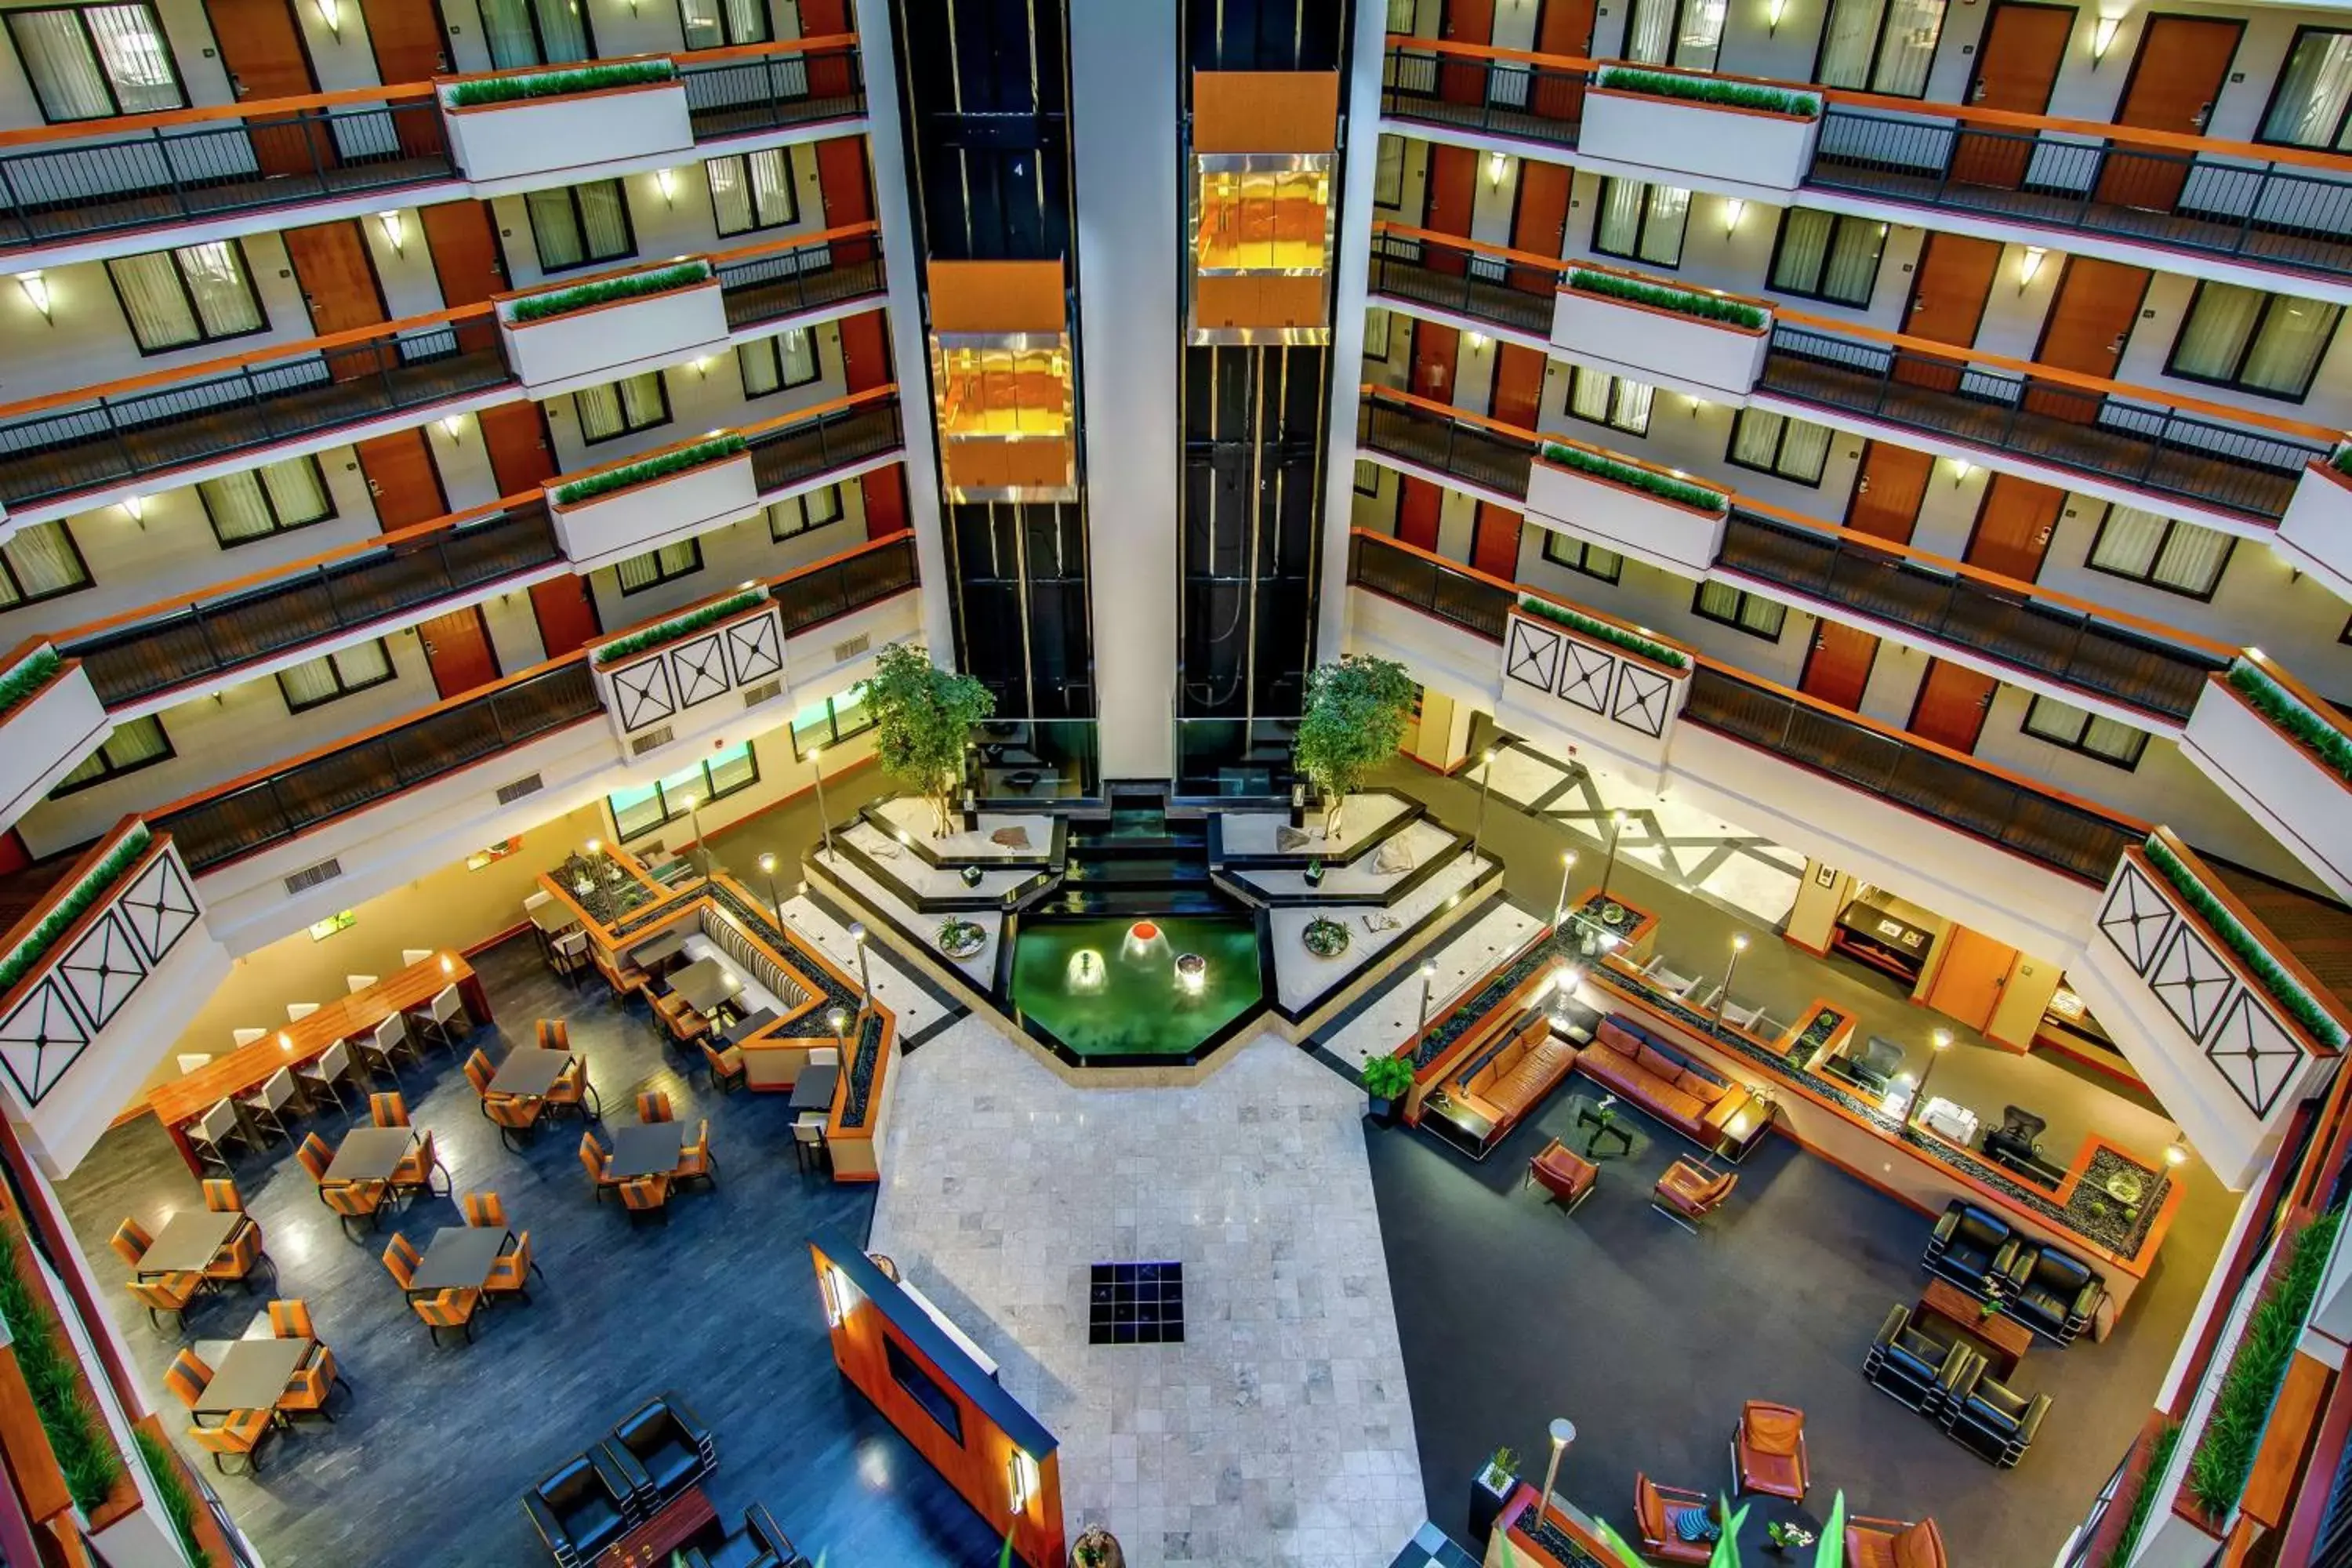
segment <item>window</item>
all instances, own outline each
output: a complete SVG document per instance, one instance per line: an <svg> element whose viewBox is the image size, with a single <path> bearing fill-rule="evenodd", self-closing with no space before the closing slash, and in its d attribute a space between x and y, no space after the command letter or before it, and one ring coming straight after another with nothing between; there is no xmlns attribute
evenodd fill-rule
<svg viewBox="0 0 2352 1568"><path fill-rule="evenodd" d="M873 727L874 718L865 700L866 688L861 682L836 697L798 711L792 721L792 740L796 758L804 758L812 747L830 748Z"/></svg>
<svg viewBox="0 0 2352 1568"><path fill-rule="evenodd" d="M1416 0L1387 0L1387 18L1386 30L1391 33L1410 34L1414 30Z"/></svg>
<svg viewBox="0 0 2352 1568"><path fill-rule="evenodd" d="M89 574L68 525L63 520L24 526L0 550L0 610L68 595L92 585Z"/></svg>
<svg viewBox="0 0 2352 1568"><path fill-rule="evenodd" d="M795 327L777 335L744 343L738 346L739 366L744 396L752 398L814 383L821 376L821 363L814 333Z"/></svg>
<svg viewBox="0 0 2352 1568"><path fill-rule="evenodd" d="M584 10L575 0L481 0L479 10L494 68L500 69L590 59L595 51Z"/></svg>
<svg viewBox="0 0 2352 1568"><path fill-rule="evenodd" d="M2347 127L2347 110L2352 110L2352 32L2307 27L2298 31L2256 138L2261 142L2319 149L2352 150L2352 127Z"/></svg>
<svg viewBox="0 0 2352 1568"><path fill-rule="evenodd" d="M1693 605L1694 613L1705 619L1716 621L1770 642L1779 640L1786 616L1785 606L1724 584L1709 582L1699 585Z"/></svg>
<svg viewBox="0 0 2352 1568"><path fill-rule="evenodd" d="M2233 538L2219 531L2137 509L2111 505L2085 563L2093 569L2137 581L2163 590L2206 601L2211 597L2232 551Z"/></svg>
<svg viewBox="0 0 2352 1568"><path fill-rule="evenodd" d="M1542 555L1548 562L1611 584L1620 582L1623 560L1620 553L1584 542L1550 529L1543 531Z"/></svg>
<svg viewBox="0 0 2352 1568"><path fill-rule="evenodd" d="M1741 409L1735 422L1727 459L1734 465L1773 474L1811 487L1821 484L1832 435L1829 427L1755 408Z"/></svg>
<svg viewBox="0 0 2352 1568"><path fill-rule="evenodd" d="M772 541L777 542L838 521L845 516L840 487L836 484L772 504L767 510Z"/></svg>
<svg viewBox="0 0 2352 1568"><path fill-rule="evenodd" d="M150 353L244 336L268 330L268 321L254 290L240 245L235 241L217 241L109 260L106 265L117 295L142 353Z"/></svg>
<svg viewBox="0 0 2352 1568"><path fill-rule="evenodd" d="M634 257L636 249L624 187L617 179L526 193L525 203L541 271L553 273L594 263Z"/></svg>
<svg viewBox="0 0 2352 1568"><path fill-rule="evenodd" d="M2136 767L2147 740L2146 733L2116 721L2095 715L2051 698L2035 696L2021 726L2024 733L2128 770Z"/></svg>
<svg viewBox="0 0 2352 1568"><path fill-rule="evenodd" d="M613 793L607 798L618 835L624 842L646 836L689 815L688 796L701 806L754 784L760 777L756 757L749 742L741 742L679 773L644 786Z"/></svg>
<svg viewBox="0 0 2352 1568"><path fill-rule="evenodd" d="M686 48L691 50L769 42L772 35L764 0L678 0Z"/></svg>
<svg viewBox="0 0 2352 1568"><path fill-rule="evenodd" d="M1376 159L1373 199L1376 206L1391 210L1401 210L1402 204L1405 151L1403 140L1399 136L1384 133L1379 137Z"/></svg>
<svg viewBox="0 0 2352 1568"><path fill-rule="evenodd" d="M1625 36L1624 58L1640 63L1669 64L1698 70L1715 70L1727 10L1726 0L1635 0Z"/></svg>
<svg viewBox="0 0 2352 1568"><path fill-rule="evenodd" d="M1574 369L1567 411L1576 417L1604 425L1638 437L1646 435L1654 393L1653 386L1577 365Z"/></svg>
<svg viewBox="0 0 2352 1568"><path fill-rule="evenodd" d="M788 152L781 148L707 161L706 168L718 234L727 236L791 225L798 218L796 195Z"/></svg>
<svg viewBox="0 0 2352 1568"><path fill-rule="evenodd" d="M1354 467L1353 485L1355 493L1367 496L1377 496L1380 489L1380 465L1368 459L1357 458Z"/></svg>
<svg viewBox="0 0 2352 1568"><path fill-rule="evenodd" d="M619 562L615 568L621 593L626 596L700 571L703 564L698 540L688 539Z"/></svg>
<svg viewBox="0 0 2352 1568"><path fill-rule="evenodd" d="M334 518L337 510L316 457L304 457L270 463L198 484L197 489L218 542L226 547Z"/></svg>
<svg viewBox="0 0 2352 1568"><path fill-rule="evenodd" d="M380 638L299 664L278 672L276 678L289 713L299 713L394 679L396 673L383 640Z"/></svg>
<svg viewBox="0 0 2352 1568"><path fill-rule="evenodd" d="M572 395L583 443L593 445L625 434L662 426L672 418L662 372L648 372L612 384L581 390Z"/></svg>
<svg viewBox="0 0 2352 1568"><path fill-rule="evenodd" d="M1383 308L1374 307L1367 310L1363 353L1367 359L1385 363L1391 354L1391 313Z"/></svg>
<svg viewBox="0 0 2352 1568"><path fill-rule="evenodd" d="M2341 306L2260 291L2231 284L2200 281L2172 351L2166 373L2181 378L2211 383L2299 402L2307 393L2341 317Z"/></svg>
<svg viewBox="0 0 2352 1568"><path fill-rule="evenodd" d="M100 746L64 776L51 793L53 799L170 760L175 753L159 718L152 715L133 720L115 729Z"/></svg>
<svg viewBox="0 0 2352 1568"><path fill-rule="evenodd" d="M1775 291L1865 308L1871 302L1888 226L1874 220L1791 206L1786 211L1777 237L1769 283Z"/></svg>
<svg viewBox="0 0 2352 1568"><path fill-rule="evenodd" d="M170 47L152 7L144 3L8 10L5 15L12 43L47 122L56 123L182 109L188 102L174 68Z"/></svg>
<svg viewBox="0 0 2352 1568"><path fill-rule="evenodd" d="M1945 0L1832 0L1818 54L1814 80L1823 85L1910 98L1923 98L1945 14Z"/></svg>
<svg viewBox="0 0 2352 1568"><path fill-rule="evenodd" d="M1593 247L1600 253L1674 268L1679 265L1690 193L1685 189L1609 177L1602 182Z"/></svg>

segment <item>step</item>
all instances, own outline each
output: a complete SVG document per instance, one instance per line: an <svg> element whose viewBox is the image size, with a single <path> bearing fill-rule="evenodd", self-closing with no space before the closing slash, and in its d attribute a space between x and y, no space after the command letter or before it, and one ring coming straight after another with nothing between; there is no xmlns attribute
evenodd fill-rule
<svg viewBox="0 0 2352 1568"><path fill-rule="evenodd" d="M1179 914L1232 915L1244 908L1212 889L1121 889L1088 892L1066 883L1027 909L1024 913L1045 915L1118 913L1123 915Z"/></svg>

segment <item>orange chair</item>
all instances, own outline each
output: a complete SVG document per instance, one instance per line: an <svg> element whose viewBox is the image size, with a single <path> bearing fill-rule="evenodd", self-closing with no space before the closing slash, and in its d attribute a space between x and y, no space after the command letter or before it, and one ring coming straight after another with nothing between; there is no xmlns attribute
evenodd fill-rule
<svg viewBox="0 0 2352 1568"><path fill-rule="evenodd" d="M588 1079L585 1058L574 1056L552 1085L546 1098L550 1111L558 1114L584 1112L591 1120L601 1120L601 1102Z"/></svg>
<svg viewBox="0 0 2352 1568"><path fill-rule="evenodd" d="M306 1134L297 1152L298 1161L315 1184L324 1184L334 1155L332 1150L316 1131Z"/></svg>
<svg viewBox="0 0 2352 1568"><path fill-rule="evenodd" d="M1809 1487L1809 1470L1801 1410L1765 1401L1748 1401L1744 1405L1739 1423L1731 1440L1732 1464L1736 1495L1758 1492L1801 1502Z"/></svg>
<svg viewBox="0 0 2352 1568"><path fill-rule="evenodd" d="M205 1279L212 1281L236 1281L250 1291L252 1288L251 1275L257 1268L268 1262L263 1247L261 1226L248 1218L240 1222L202 1273Z"/></svg>
<svg viewBox="0 0 2352 1568"><path fill-rule="evenodd" d="M128 1289L133 1298L146 1308L152 1327L162 1328L158 1313L167 1311L180 1315L203 1284L203 1276L195 1271L166 1274L129 1282Z"/></svg>
<svg viewBox="0 0 2352 1568"><path fill-rule="evenodd" d="M691 1044L710 1032L709 1021L674 994L654 997L654 1009L673 1038L681 1044Z"/></svg>
<svg viewBox="0 0 2352 1568"><path fill-rule="evenodd" d="M536 1025L536 1038L539 1048L568 1051L570 1047L568 1020L558 1018L541 1018Z"/></svg>
<svg viewBox="0 0 2352 1568"><path fill-rule="evenodd" d="M463 1328L467 1341L470 1343L473 1336L473 1321L482 1295L478 1289L444 1289L435 1295L413 1299L410 1305L427 1327L435 1344L438 1344L438 1332L446 1328Z"/></svg>
<svg viewBox="0 0 2352 1568"><path fill-rule="evenodd" d="M395 1192L418 1192L429 1196L433 1194L432 1177L438 1171L444 1184L440 1195L447 1195L451 1190L449 1172L438 1159L433 1132L426 1131L422 1132L415 1144L395 1168L389 1184Z"/></svg>
<svg viewBox="0 0 2352 1568"><path fill-rule="evenodd" d="M1641 1539L1640 1551L1647 1557L1670 1563L1706 1565L1713 1560L1714 1549L1712 1541L1689 1542L1683 1539L1675 1527L1675 1516L1695 1507L1713 1518L1712 1500L1701 1492L1655 1484L1644 1474L1637 1473L1634 1514Z"/></svg>
<svg viewBox="0 0 2352 1568"><path fill-rule="evenodd" d="M371 1231L374 1228L389 1192L386 1183L379 1181L335 1182L321 1184L319 1189L322 1201L339 1218L348 1236L352 1219L366 1218Z"/></svg>
<svg viewBox="0 0 2352 1568"><path fill-rule="evenodd" d="M471 1052L463 1065L465 1075L478 1094L485 1102L485 1110L487 1114L487 1102L492 1092L490 1085L495 1076L495 1069L484 1051L476 1047Z"/></svg>
<svg viewBox="0 0 2352 1568"><path fill-rule="evenodd" d="M618 1183L625 1205L630 1212L632 1222L636 1222L645 1213L658 1213L666 1225L667 1220L667 1202L671 1188L668 1174L656 1173L646 1176L624 1180Z"/></svg>
<svg viewBox="0 0 2352 1568"><path fill-rule="evenodd" d="M674 1111L668 1097L665 1091L650 1090L640 1092L636 1098L636 1110L639 1121L646 1123L665 1122L674 1120Z"/></svg>
<svg viewBox="0 0 2352 1568"><path fill-rule="evenodd" d="M272 1412L265 1410L235 1411L222 1426L188 1427L187 1436L198 1447L212 1453L216 1470L228 1474L223 1460L230 1455L244 1458L247 1473L258 1474L258 1447L274 1428Z"/></svg>
<svg viewBox="0 0 2352 1568"><path fill-rule="evenodd" d="M510 1226L499 1194L489 1190L476 1190L463 1195L462 1207L467 1226L508 1230Z"/></svg>
<svg viewBox="0 0 2352 1568"><path fill-rule="evenodd" d="M593 1133L583 1130L578 1148L578 1157L594 1184L595 1196L600 1203L604 1192L619 1185L620 1180L612 1174L610 1156L597 1142Z"/></svg>
<svg viewBox="0 0 2352 1568"><path fill-rule="evenodd" d="M1849 1568L1948 1568L1948 1558L1939 1529L1933 1518L1909 1522L1859 1516L1848 1517L1844 1539L1845 1562Z"/></svg>
<svg viewBox="0 0 2352 1568"><path fill-rule="evenodd" d="M325 1345L314 1342L310 1354L289 1377L286 1391L278 1401L278 1409L290 1415L321 1415L331 1424L335 1418L328 1404L336 1386L350 1394L352 1386L340 1374L332 1353Z"/></svg>
<svg viewBox="0 0 2352 1568"><path fill-rule="evenodd" d="M192 1350L184 1348L178 1352L164 1375L165 1388L193 1411L213 1375L213 1368Z"/></svg>
<svg viewBox="0 0 2352 1568"><path fill-rule="evenodd" d="M373 1124L380 1127L406 1126L411 1123L403 1095L398 1090L373 1093L370 1098L371 1119Z"/></svg>
<svg viewBox="0 0 2352 1568"><path fill-rule="evenodd" d="M674 1178L677 1182L698 1180L715 1189L715 1157L710 1153L709 1121L707 1118L699 1121L696 1140L684 1147Z"/></svg>
<svg viewBox="0 0 2352 1568"><path fill-rule="evenodd" d="M740 1047L731 1045L717 1049L706 1039L699 1043L714 1089L726 1093L742 1087L746 1080L747 1068Z"/></svg>
<svg viewBox="0 0 2352 1568"><path fill-rule="evenodd" d="M530 1276L536 1274L544 1281L544 1276L532 1258L530 1232L526 1230L517 1238L515 1246L494 1261L484 1288L491 1299L509 1294L519 1295L525 1304L529 1304L528 1284Z"/></svg>
<svg viewBox="0 0 2352 1568"><path fill-rule="evenodd" d="M498 1128L502 1143L509 1149L519 1152L535 1131L547 1102L540 1097L494 1096L482 1101L484 1112Z"/></svg>
<svg viewBox="0 0 2352 1568"><path fill-rule="evenodd" d="M274 1299L267 1306L271 1328L271 1338L317 1338L315 1330L305 1299Z"/></svg>
<svg viewBox="0 0 2352 1568"><path fill-rule="evenodd" d="M206 1208L210 1212L243 1213L246 1209L234 1180L215 1178L205 1180L201 1184Z"/></svg>
<svg viewBox="0 0 2352 1568"><path fill-rule="evenodd" d="M152 1242L152 1235L134 1219L125 1218L111 1236L110 1246L135 1272Z"/></svg>
<svg viewBox="0 0 2352 1568"><path fill-rule="evenodd" d="M421 1255L405 1237L394 1233L382 1256L382 1260L400 1288L404 1291L411 1289L414 1273L421 1259Z"/></svg>
<svg viewBox="0 0 2352 1568"><path fill-rule="evenodd" d="M1738 1175L1729 1172L1717 1175L1686 1161L1678 1158L1654 1184L1652 1204L1653 1208L1696 1235L1700 1222L1722 1205L1738 1184Z"/></svg>

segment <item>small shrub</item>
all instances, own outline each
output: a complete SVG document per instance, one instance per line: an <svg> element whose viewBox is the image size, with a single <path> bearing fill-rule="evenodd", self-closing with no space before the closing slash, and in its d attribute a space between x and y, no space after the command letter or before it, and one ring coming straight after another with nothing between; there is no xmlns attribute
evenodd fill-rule
<svg viewBox="0 0 2352 1568"><path fill-rule="evenodd" d="M2256 710L2346 781L2352 782L2352 736L2300 700L2255 663L2242 658L2234 662L2225 677L2231 687L2244 696Z"/></svg>
<svg viewBox="0 0 2352 1568"><path fill-rule="evenodd" d="M764 590L747 590L670 620L660 622L599 647L594 657L598 666L607 666L649 649L675 642L763 601L767 596Z"/></svg>
<svg viewBox="0 0 2352 1568"><path fill-rule="evenodd" d="M1686 655L1638 634L1578 612L1536 595L1521 594L1518 606L1528 614L1555 622L1585 636L1638 654L1678 670L1689 667Z"/></svg>
<svg viewBox="0 0 2352 1568"><path fill-rule="evenodd" d="M2190 1458L2186 1479L2188 1490L2210 1519L2225 1519L2239 1502L2321 1280L2342 1215L2338 1210L2311 1221L2287 1243L2288 1258L2251 1314L2209 1413L2205 1428Z"/></svg>
<svg viewBox="0 0 2352 1568"><path fill-rule="evenodd" d="M447 101L456 108L577 94L614 88L670 80L675 75L675 65L667 59L592 67L574 70L491 77L456 84Z"/></svg>
<svg viewBox="0 0 2352 1568"><path fill-rule="evenodd" d="M699 260L673 267L517 299L510 306L510 320L520 322L544 319L576 311L610 301L689 288L705 281L710 275L709 264Z"/></svg>
<svg viewBox="0 0 2352 1568"><path fill-rule="evenodd" d="M1362 1083L1369 1097L1387 1100L1395 1100L1408 1093L1413 1079L1412 1067L1405 1058L1391 1055L1369 1057L1361 1071Z"/></svg>
<svg viewBox="0 0 2352 1568"><path fill-rule="evenodd" d="M24 941L0 962L0 994L5 994L37 967L50 947L85 911L102 898L147 848L152 836L144 826L137 826L94 868L65 895Z"/></svg>
<svg viewBox="0 0 2352 1568"><path fill-rule="evenodd" d="M2102 1568L2126 1568L2143 1531L2155 1500L2156 1489L2171 1462L2183 1431L2179 1423L2167 1421L2159 1430L2132 1493L2128 1519L2116 1543Z"/></svg>
<svg viewBox="0 0 2352 1568"><path fill-rule="evenodd" d="M1599 85L1604 89L1754 110L1811 119L1820 113L1822 100L1816 95L1713 79L1619 67L1604 70Z"/></svg>
<svg viewBox="0 0 2352 1568"><path fill-rule="evenodd" d="M52 648L45 647L35 651L0 678L0 715L4 715L33 695L54 677L63 662L61 657Z"/></svg>
<svg viewBox="0 0 2352 1568"><path fill-rule="evenodd" d="M1661 499L1705 511L1721 514L1727 507L1726 494L1637 465L1577 447L1548 443L1541 453L1546 461L1654 495Z"/></svg>
<svg viewBox="0 0 2352 1568"><path fill-rule="evenodd" d="M79 1366L59 1343L58 1332L19 1270L15 1237L0 1229L0 1318L7 1326L16 1360L75 1506L87 1515L104 1502L122 1473L122 1458L113 1445L101 1418L81 1393Z"/></svg>
<svg viewBox="0 0 2352 1568"><path fill-rule="evenodd" d="M2309 994L2184 862L2152 834L2143 845L2147 857L2187 903L2254 974L2264 991L2315 1039L2333 1047L2345 1044L2346 1031Z"/></svg>
<svg viewBox="0 0 2352 1568"><path fill-rule="evenodd" d="M196 1500L166 1442L142 1428L135 1433L135 1438L174 1532L193 1568L210 1568L211 1560L195 1531Z"/></svg>
<svg viewBox="0 0 2352 1568"><path fill-rule="evenodd" d="M1750 329L1762 329L1768 319L1765 310L1704 292L1649 283L1581 268L1570 270L1570 285L1572 289L1617 299L1704 320L1725 322Z"/></svg>
<svg viewBox="0 0 2352 1568"><path fill-rule="evenodd" d="M2352 444L2337 447L2329 459L2330 465L2339 471L2347 475L2352 475Z"/></svg>
<svg viewBox="0 0 2352 1568"><path fill-rule="evenodd" d="M685 470L724 460L746 450L748 444L743 437L730 434L638 461L605 469L578 480L558 485L552 493L558 503L572 504Z"/></svg>

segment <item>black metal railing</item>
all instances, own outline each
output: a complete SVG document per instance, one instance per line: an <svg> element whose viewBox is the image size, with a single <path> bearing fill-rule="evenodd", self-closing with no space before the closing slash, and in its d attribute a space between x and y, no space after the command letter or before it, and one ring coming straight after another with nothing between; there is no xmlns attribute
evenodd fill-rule
<svg viewBox="0 0 2352 1568"><path fill-rule="evenodd" d="M285 767L262 778L149 818L152 828L171 832L190 868L201 871L299 834L604 711L584 655L418 717L410 722Z"/></svg>
<svg viewBox="0 0 2352 1568"><path fill-rule="evenodd" d="M0 423L0 500L15 506L136 478L514 382L494 322L487 312L322 351L291 345L283 355L152 389L97 396Z"/></svg>
<svg viewBox="0 0 2352 1568"><path fill-rule="evenodd" d="M1360 447L1521 500L1526 497L1532 460L1540 444L1533 437L1509 437L1480 424L1386 397L1365 395L1360 410L1358 438Z"/></svg>
<svg viewBox="0 0 2352 1568"><path fill-rule="evenodd" d="M729 327L741 329L852 299L883 293L886 284L882 250L878 235L866 233L717 264L714 272L721 289Z"/></svg>
<svg viewBox="0 0 2352 1568"><path fill-rule="evenodd" d="M338 633L361 627L562 558L543 502L534 501L313 567L298 574L223 598L195 602L149 619L56 645L65 656L80 659L101 700L110 706L134 701Z"/></svg>
<svg viewBox="0 0 2352 1568"><path fill-rule="evenodd" d="M2001 590L1976 579L1839 536L1824 534L1737 510L1728 521L1717 565L1854 610L1875 620L1904 626L2095 694L2175 720L2186 721L2212 672L2228 666L2228 658L2096 620L2085 613Z"/></svg>
<svg viewBox="0 0 2352 1568"><path fill-rule="evenodd" d="M748 438L756 486L763 493L788 488L848 464L903 446L899 403L895 395L855 407L840 408L796 422L751 432Z"/></svg>
<svg viewBox="0 0 2352 1568"><path fill-rule="evenodd" d="M772 586L770 595L776 601L786 636L914 588L919 582L913 536L908 534L803 572Z"/></svg>
<svg viewBox="0 0 2352 1568"><path fill-rule="evenodd" d="M2124 848L2144 838L2146 830L2032 789L2003 776L1807 704L1779 691L1751 683L1714 665L1701 665L1692 678L1682 718L1921 814L2095 885L2104 885Z"/></svg>
<svg viewBox="0 0 2352 1568"><path fill-rule="evenodd" d="M1390 47L1383 62L1382 114L1387 117L1525 138L1571 148L1577 144L1588 81L1588 72L1513 60L1487 60L1404 46Z"/></svg>
<svg viewBox="0 0 2352 1568"><path fill-rule="evenodd" d="M2281 516L2306 464L2327 454L2326 444L2181 413L2168 406L1973 363L1964 349L1947 356L1845 338L1781 322L1775 327L1759 389L1812 405L1837 408L2149 490L2272 521Z"/></svg>
<svg viewBox="0 0 2352 1568"><path fill-rule="evenodd" d="M864 115L867 106L859 49L852 45L817 50L801 50L699 61L691 54L678 57L678 74L685 89L693 133L698 141Z"/></svg>
<svg viewBox="0 0 2352 1568"><path fill-rule="evenodd" d="M1826 110L1809 184L1930 205L1990 213L2042 225L2210 254L2228 255L2332 274L2352 273L2352 182L2295 163L2263 163L1999 130L1832 105Z"/></svg>
<svg viewBox="0 0 2352 1568"><path fill-rule="evenodd" d="M1406 549L1381 537L1358 532L1350 535L1348 581L1499 644L1505 636L1508 610L1516 601L1516 592Z"/></svg>
<svg viewBox="0 0 2352 1568"><path fill-rule="evenodd" d="M1438 241L1393 234L1375 234L1371 249L1369 288L1370 292L1464 314L1478 320L1548 337L1551 331L1556 297L1564 269L1488 255L1466 247L1449 247Z"/></svg>
<svg viewBox="0 0 2352 1568"><path fill-rule="evenodd" d="M457 177L436 104L428 95L379 104L257 113L236 120L176 125L68 145L0 152L0 246L21 246L250 210L276 207Z"/></svg>

